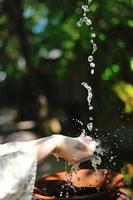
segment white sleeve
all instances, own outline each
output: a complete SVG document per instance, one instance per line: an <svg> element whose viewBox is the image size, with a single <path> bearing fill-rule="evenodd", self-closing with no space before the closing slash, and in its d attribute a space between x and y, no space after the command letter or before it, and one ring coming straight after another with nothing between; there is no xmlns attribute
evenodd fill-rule
<svg viewBox="0 0 133 200"><path fill-rule="evenodd" d="M36 151L35 151L33 146L31 146L29 142L25 142L23 143L10 143L2 145L0 145L0 200L31 200L32 198L32 194L36 175L37 163Z"/></svg>

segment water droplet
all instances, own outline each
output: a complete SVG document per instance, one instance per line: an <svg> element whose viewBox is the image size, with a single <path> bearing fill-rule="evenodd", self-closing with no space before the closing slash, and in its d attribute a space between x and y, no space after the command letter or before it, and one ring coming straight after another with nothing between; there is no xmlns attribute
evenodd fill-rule
<svg viewBox="0 0 133 200"><path fill-rule="evenodd" d="M89 110L92 110L93 108L91 105L91 101L93 96L92 89L86 82L82 82L81 85L82 85L87 89L88 93L87 99L89 108Z"/></svg>
<svg viewBox="0 0 133 200"><path fill-rule="evenodd" d="M81 85L82 85L88 90L90 86L85 82L82 82Z"/></svg>
<svg viewBox="0 0 133 200"><path fill-rule="evenodd" d="M77 122L81 125L83 126L83 122L77 119L73 119L75 118L71 119Z"/></svg>
<svg viewBox="0 0 133 200"><path fill-rule="evenodd" d="M65 197L68 198L69 196L69 192L66 192L66 193Z"/></svg>
<svg viewBox="0 0 133 200"><path fill-rule="evenodd" d="M94 34L93 32L91 35L92 38L95 38L96 36L95 32Z"/></svg>
<svg viewBox="0 0 133 200"><path fill-rule="evenodd" d="M104 175L107 175L108 174L108 170L106 168L104 171Z"/></svg>
<svg viewBox="0 0 133 200"><path fill-rule="evenodd" d="M96 155L93 155L91 159L92 166L93 166L96 171L97 171L97 165L100 165L101 164L101 160L100 156Z"/></svg>
<svg viewBox="0 0 133 200"><path fill-rule="evenodd" d="M85 129L82 129L81 134L83 134L85 137L87 135Z"/></svg>
<svg viewBox="0 0 133 200"><path fill-rule="evenodd" d="M91 106L90 105L89 110L93 110L93 106Z"/></svg>
<svg viewBox="0 0 133 200"><path fill-rule="evenodd" d="M100 188L97 186L96 188L99 193L100 189Z"/></svg>
<svg viewBox="0 0 133 200"><path fill-rule="evenodd" d="M114 161L113 163L114 167L116 164Z"/></svg>
<svg viewBox="0 0 133 200"><path fill-rule="evenodd" d="M97 46L93 39L91 39L90 42L93 46L93 49L92 54L94 54L97 50Z"/></svg>
<svg viewBox="0 0 133 200"><path fill-rule="evenodd" d="M48 189L45 187L41 189L44 191L46 191Z"/></svg>
<svg viewBox="0 0 133 200"><path fill-rule="evenodd" d="M86 17L84 17L83 19L83 23L84 21L88 27L89 26L92 24L91 20Z"/></svg>
<svg viewBox="0 0 133 200"><path fill-rule="evenodd" d="M89 123L88 125L87 123L87 129L90 131L92 131L93 127L93 123Z"/></svg>
<svg viewBox="0 0 133 200"><path fill-rule="evenodd" d="M82 26L81 20L80 20L77 22L77 26L80 27Z"/></svg>
<svg viewBox="0 0 133 200"><path fill-rule="evenodd" d="M58 163L60 161L59 158L60 157L56 154L53 154L55 157Z"/></svg>
<svg viewBox="0 0 133 200"><path fill-rule="evenodd" d="M61 190L60 192L60 197L64 196L63 195L63 192Z"/></svg>
<svg viewBox="0 0 133 200"><path fill-rule="evenodd" d="M93 68L91 71L92 76L95 72L95 70Z"/></svg>
<svg viewBox="0 0 133 200"><path fill-rule="evenodd" d="M90 63L90 67L95 68L95 63L91 62L93 63Z"/></svg>
<svg viewBox="0 0 133 200"><path fill-rule="evenodd" d="M93 118L91 117L88 119L93 120Z"/></svg>
<svg viewBox="0 0 133 200"><path fill-rule="evenodd" d="M60 161L58 156L57 161L58 163Z"/></svg>
<svg viewBox="0 0 133 200"><path fill-rule="evenodd" d="M93 50L92 54L94 54L97 50L97 46L94 42L93 45Z"/></svg>
<svg viewBox="0 0 133 200"><path fill-rule="evenodd" d="M77 26L80 27L83 25L84 22L87 26L90 26L92 23L90 19L88 19L85 15L83 18L79 18L81 19L77 22Z"/></svg>
<svg viewBox="0 0 133 200"><path fill-rule="evenodd" d="M89 8L88 5L82 5L82 10L83 8L84 12L89 12Z"/></svg>
<svg viewBox="0 0 133 200"><path fill-rule="evenodd" d="M93 60L93 56L91 55L92 56L88 56L88 62L92 62Z"/></svg>

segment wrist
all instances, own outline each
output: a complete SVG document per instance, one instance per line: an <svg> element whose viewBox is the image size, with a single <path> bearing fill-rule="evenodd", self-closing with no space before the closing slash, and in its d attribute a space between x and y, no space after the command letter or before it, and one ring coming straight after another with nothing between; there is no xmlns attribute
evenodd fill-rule
<svg viewBox="0 0 133 200"><path fill-rule="evenodd" d="M63 145L64 137L63 135L58 135L54 134L53 136L52 134L53 146L54 147L53 150L52 154L56 154L60 153L61 146Z"/></svg>
<svg viewBox="0 0 133 200"><path fill-rule="evenodd" d="M51 136L51 138L53 146L53 151L50 153L54 154L57 153L59 146L59 142L60 138L59 140L59 135L54 134L54 135Z"/></svg>
<svg viewBox="0 0 133 200"><path fill-rule="evenodd" d="M51 136L44 138L41 139L36 146L37 154L38 161L46 159L47 157L54 153L56 148L57 140L53 134L52 136Z"/></svg>

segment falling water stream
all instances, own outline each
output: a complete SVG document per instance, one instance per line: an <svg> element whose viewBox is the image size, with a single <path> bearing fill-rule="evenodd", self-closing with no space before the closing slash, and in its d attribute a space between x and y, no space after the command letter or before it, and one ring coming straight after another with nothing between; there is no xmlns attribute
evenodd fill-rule
<svg viewBox="0 0 133 200"><path fill-rule="evenodd" d="M97 44L95 42L96 35L95 33L91 19L88 18L87 15L89 13L90 9L90 5L92 2L92 0L88 0L87 4L82 5L83 15L79 20L77 23L78 28L79 27L82 27L83 25L87 26L90 30L90 43L92 46L92 50L89 56L88 55L89 70L91 75L93 76L95 72L95 62L94 55L97 50ZM96 166L101 164L101 155L103 155L104 151L104 150L100 145L100 141L97 141L96 150L93 156L92 157L91 161L92 165L96 171L97 168L98 167ZM81 84L87 91L87 97L88 107L89 111L93 110L95 108L92 106L93 92L92 87L87 83L86 82L82 82ZM87 124L87 130L90 132L92 132L94 127L93 121L93 117L92 116L89 118L89 122ZM83 129L82 132L82 134L87 135L85 129Z"/></svg>
<svg viewBox="0 0 133 200"><path fill-rule="evenodd" d="M97 46L95 42L96 35L93 27L91 19L90 20L87 16L90 10L90 5L92 2L92 0L88 0L87 4L83 5L82 4L83 15L79 20L76 25L80 28L84 25L88 27L90 30L91 31L90 36L90 42L89 42L92 46L92 50L90 54L87 59L88 59L89 67L89 71L92 76L94 75L95 71L95 66L96 68L95 62L94 55L97 50ZM61 186L63 187L61 189L59 192L59 197L61 197L65 196L66 198L70 196L69 195L70 190L72 190L76 195L76 191L73 185L72 186L72 181L73 173L77 173L78 168L79 170L79 165L80 163L73 165L69 164L71 163L66 163L65 172L66 170L66 184ZM90 160L91 162L91 164L95 171L98 172L97 168L101 163L101 158L103 155L105 151L101 146L100 142L99 140L95 140L95 151ZM72 119L75 121L80 124L80 125L82 128L81 134L79 138L86 137L87 135L86 131L87 132L92 133L93 130L98 131L98 129L94 128L93 120L93 116L90 116L85 130L84 125L84 124L81 120L77 119ZM87 97L88 109L90 111L94 110L94 108L92 104L93 95L93 91L91 86L87 83L86 82L82 82L81 85L82 86L86 89L87 93ZM80 179L77 175L77 180L80 181ZM112 160L113 159L113 155L110 159ZM64 192L64 188L65 190L65 195ZM106 176L106 171L105 174Z"/></svg>
<svg viewBox="0 0 133 200"><path fill-rule="evenodd" d="M83 15L79 20L77 23L78 28L79 27L83 27L81 26L85 25L90 28L91 32L90 37L90 43L92 46L92 51L90 55L88 56L89 70L91 75L94 75L95 71L95 66L94 55L97 50L97 46L95 42L95 39L96 35L93 28L91 18L90 20L87 16L87 14L90 10L90 8L89 7L92 1L93 0L88 0L88 3L84 5L82 5ZM65 194L65 197L69 197L69 190L72 189L76 194L76 192L72 184L72 177L73 173L76 173L79 168L79 164L76 164L72 166L68 172L67 167L66 168L66 184L67 190ZM103 156L104 150L100 145L100 141L95 141L96 148L95 152L91 158L91 163L94 169L97 171L97 166L101 164L101 156ZM84 82L81 83L81 84L87 91L87 97L88 107L89 111L91 111L95 108L92 105L93 93L92 88L88 83ZM93 130L94 125L93 124L93 119L92 115L89 119L89 122L87 123L87 127L86 127L89 132L92 132ZM87 136L86 129L82 129L81 134L81 135L79 138L84 136L85 137ZM74 120L80 124L82 127L84 124L84 123L78 119L72 119ZM60 197L62 197L63 193L64 192L60 191ZM66 163L66 166L71 165L68 162L68 165ZM76 179L80 181L79 177ZM62 190L64 187L63 185L63 187Z"/></svg>

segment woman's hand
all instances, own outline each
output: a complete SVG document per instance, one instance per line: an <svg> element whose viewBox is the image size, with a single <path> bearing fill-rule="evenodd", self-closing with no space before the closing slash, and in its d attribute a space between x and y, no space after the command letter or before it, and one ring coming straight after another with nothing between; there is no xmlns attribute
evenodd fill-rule
<svg viewBox="0 0 133 200"><path fill-rule="evenodd" d="M60 135L55 135L54 138L56 142L56 147L53 153L57 156L62 158L67 161L73 164L74 163L78 163L87 160L89 160L94 152L94 147L93 150L91 149L90 148L89 144L92 144L92 137L90 141L89 139L91 138L86 137L86 143L81 139L80 141L80 138L73 138Z"/></svg>
<svg viewBox="0 0 133 200"><path fill-rule="evenodd" d="M73 164L74 163L78 163L87 160L89 160L93 154L95 150L95 145L92 145L93 143L93 139L88 136L84 138L82 137L74 138L61 135L55 135L41 139L37 142L37 156L39 161L46 158L47 157L52 154L65 160ZM93 148L91 147L93 146Z"/></svg>

